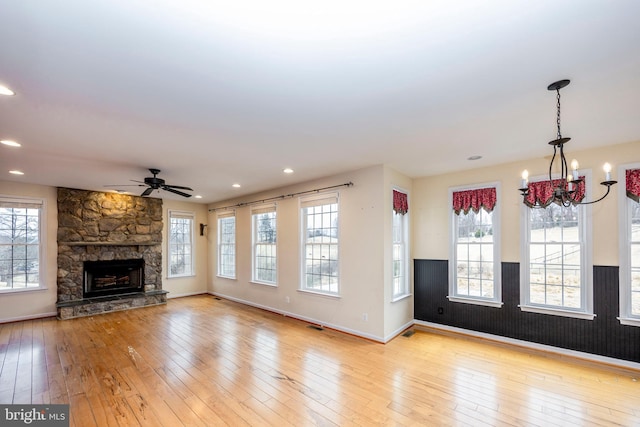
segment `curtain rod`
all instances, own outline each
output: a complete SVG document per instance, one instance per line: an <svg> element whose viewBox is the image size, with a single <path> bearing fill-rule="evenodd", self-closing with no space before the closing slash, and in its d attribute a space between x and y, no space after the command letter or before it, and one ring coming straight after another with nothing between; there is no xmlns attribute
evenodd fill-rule
<svg viewBox="0 0 640 427"><path fill-rule="evenodd" d="M214 212L218 210L222 210L247 206L259 203L263 203L276 200L281 200L287 198L292 198L300 195L312 193L318 193L322 191L336 188L345 186L348 187L355 185L351 181L346 183L337 185L331 186L310 190L303 191L289 194L277 196L269 198L239 203L234 205L230 205L226 206L213 208L208 210L210 212Z"/></svg>

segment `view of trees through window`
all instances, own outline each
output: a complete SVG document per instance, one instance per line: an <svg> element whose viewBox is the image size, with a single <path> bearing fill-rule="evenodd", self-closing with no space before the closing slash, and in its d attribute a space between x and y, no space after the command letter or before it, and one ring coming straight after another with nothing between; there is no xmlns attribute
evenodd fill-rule
<svg viewBox="0 0 640 427"><path fill-rule="evenodd" d="M226 277L234 278L236 273L235 264L235 260L236 256L235 251L236 243L235 245L236 235L235 229L236 223L234 216L228 216L218 218L218 275Z"/></svg>
<svg viewBox="0 0 640 427"><path fill-rule="evenodd" d="M193 217L189 217L182 215L177 215L172 213L170 218L169 243L169 269L170 276L180 276L193 274L193 255L192 250L193 222Z"/></svg>
<svg viewBox="0 0 640 427"><path fill-rule="evenodd" d="M331 203L303 208L305 237L304 249L305 253L304 262L305 274L305 281L303 285L305 289L330 293L338 293L338 203Z"/></svg>
<svg viewBox="0 0 640 427"><path fill-rule="evenodd" d="M272 283L276 283L277 264L276 249L276 211L254 214L254 273L254 280L262 282Z"/></svg>
<svg viewBox="0 0 640 427"><path fill-rule="evenodd" d="M640 203L628 198L630 204L631 214L630 258L631 262L631 314L634 316L640 316Z"/></svg>
<svg viewBox="0 0 640 427"><path fill-rule="evenodd" d="M16 289L40 286L39 282L40 208L22 208L0 207L0 290L7 289Z"/></svg>
<svg viewBox="0 0 640 427"><path fill-rule="evenodd" d="M530 232L529 253L529 303L554 306L576 309L582 308L581 253L578 206L563 207L553 203L545 208L537 208L529 210L529 228Z"/></svg>
<svg viewBox="0 0 640 427"><path fill-rule="evenodd" d="M455 294L459 296L490 298L494 298L494 253L493 230L493 212L488 212L482 207L477 214L471 210L466 214L462 212L457 216L456 257L456 287Z"/></svg>

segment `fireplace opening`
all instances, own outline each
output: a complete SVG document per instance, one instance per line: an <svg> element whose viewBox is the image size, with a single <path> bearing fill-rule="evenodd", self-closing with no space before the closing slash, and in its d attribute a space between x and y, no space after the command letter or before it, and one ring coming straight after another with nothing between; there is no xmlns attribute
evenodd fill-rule
<svg viewBox="0 0 640 427"><path fill-rule="evenodd" d="M139 292L143 291L144 259L129 259L127 260L95 261L84 261L84 290L83 294L84 298Z"/></svg>

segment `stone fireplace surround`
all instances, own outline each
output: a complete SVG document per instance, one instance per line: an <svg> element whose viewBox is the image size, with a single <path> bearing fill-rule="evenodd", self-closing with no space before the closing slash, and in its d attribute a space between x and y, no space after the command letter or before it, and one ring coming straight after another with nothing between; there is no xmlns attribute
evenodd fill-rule
<svg viewBox="0 0 640 427"><path fill-rule="evenodd" d="M64 188L58 188L58 261L57 284L57 318L66 319L166 303L166 291L162 291L162 200L160 199ZM144 277L143 292L87 298L83 298L84 261L109 261L126 259L144 259Z"/></svg>

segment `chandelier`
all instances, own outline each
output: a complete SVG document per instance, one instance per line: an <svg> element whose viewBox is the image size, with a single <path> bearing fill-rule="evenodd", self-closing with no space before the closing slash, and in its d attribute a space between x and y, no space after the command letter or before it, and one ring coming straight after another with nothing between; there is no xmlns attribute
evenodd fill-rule
<svg viewBox="0 0 640 427"><path fill-rule="evenodd" d="M550 194L551 200L544 204L545 207L550 203L554 203L567 207L571 205L586 204L591 204L596 203L604 199L609 193L612 185L618 182L611 179L611 164L605 163L603 167L605 174L605 180L599 184L606 186L606 193L598 199L588 202L583 201L584 193L584 188L583 177L579 176L578 163L576 159L572 160L570 173L564 151L564 145L572 139L568 137L562 137L561 132L561 102L560 89L568 85L571 80L560 80L549 85L547 89L550 91L556 91L557 95L557 138L547 144L553 145L553 154L549 168L549 173L548 182L545 183L553 194ZM531 199L527 204L527 199L530 194L531 186L528 181L528 170L523 170L522 175L521 187L519 190L522 194L525 204L531 205ZM560 177L556 179L552 179L552 172L555 160L559 155ZM533 204L534 207L541 207L537 197Z"/></svg>

